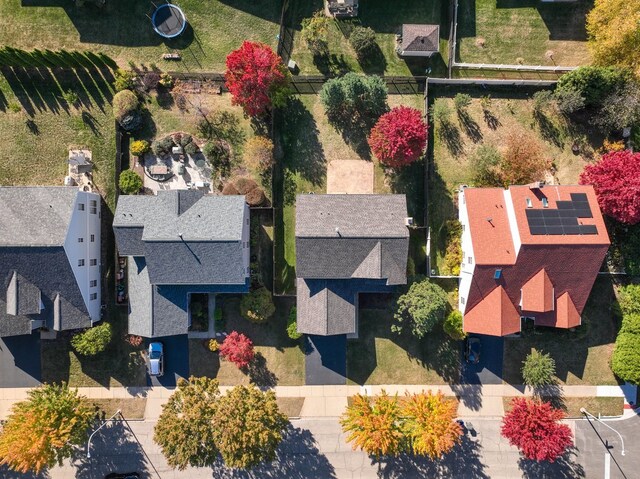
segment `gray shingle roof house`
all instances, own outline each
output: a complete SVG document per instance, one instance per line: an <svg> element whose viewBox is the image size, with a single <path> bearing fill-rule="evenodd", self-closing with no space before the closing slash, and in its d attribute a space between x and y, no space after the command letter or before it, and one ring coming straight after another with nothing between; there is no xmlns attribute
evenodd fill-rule
<svg viewBox="0 0 640 479"><path fill-rule="evenodd" d="M247 292L249 282L249 210L242 196L213 196L190 190L159 191L158 196L119 196L113 224L119 255L128 256L129 333L147 337L187 334L190 319L188 306L190 293Z"/></svg>
<svg viewBox="0 0 640 479"><path fill-rule="evenodd" d="M358 293L390 290L392 286L406 284L406 270L409 242L409 232L406 225L407 211L405 195L341 195L298 195L296 206L296 258L298 331L305 334L324 335L353 334L357 332L357 305Z"/></svg>
<svg viewBox="0 0 640 479"><path fill-rule="evenodd" d="M80 191L73 187L0 187L0 278L3 282L0 288L0 336L30 334L34 328L44 327L56 331L89 327L95 322L100 320L101 289L100 258L100 196L94 193Z"/></svg>
<svg viewBox="0 0 640 479"><path fill-rule="evenodd" d="M397 49L399 55L405 57L409 56L418 57L428 57L439 51L439 25L415 24L403 24L402 29L402 37L401 42Z"/></svg>

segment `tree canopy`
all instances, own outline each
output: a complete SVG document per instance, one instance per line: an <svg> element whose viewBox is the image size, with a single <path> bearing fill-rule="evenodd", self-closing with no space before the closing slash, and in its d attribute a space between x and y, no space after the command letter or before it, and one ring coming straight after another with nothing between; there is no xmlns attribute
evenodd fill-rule
<svg viewBox="0 0 640 479"><path fill-rule="evenodd" d="M121 172L119 179L119 187L121 191L125 194L136 194L142 189L143 185L143 181L137 173L132 170L125 170Z"/></svg>
<svg viewBox="0 0 640 479"><path fill-rule="evenodd" d="M76 390L70 390L66 384L55 385L45 384L28 392L28 399L15 404L0 434L0 465L6 465L16 471L24 473L31 472L38 474L45 469L62 463L63 459L71 457L74 447L84 444L88 430L95 415L95 411Z"/></svg>
<svg viewBox="0 0 640 479"><path fill-rule="evenodd" d="M327 81L320 92L320 99L330 122L339 124L348 123L352 124L360 122L364 119L377 118L387 110L387 88L383 79L375 75L364 76L353 72L350 72L340 78L333 78Z"/></svg>
<svg viewBox="0 0 640 479"><path fill-rule="evenodd" d="M632 225L640 222L640 196L638 192L640 188L640 153L635 153L626 150L607 153L598 162L586 165L584 170L580 177L580 184L590 184L594 187L600 207L605 214L623 223Z"/></svg>
<svg viewBox="0 0 640 479"><path fill-rule="evenodd" d="M528 354L523 363L522 373L525 385L535 387L540 387L553 384L554 382L555 370L555 362L549 353L542 353L535 349L533 349L530 354Z"/></svg>
<svg viewBox="0 0 640 479"><path fill-rule="evenodd" d="M392 331L399 333L407 330L420 339L427 333L432 330L435 325L443 320L448 307L448 304L446 292L439 286L428 279L423 280L415 282L410 286L409 291L398 298L396 310L394 317L395 322L392 326Z"/></svg>
<svg viewBox="0 0 640 479"><path fill-rule="evenodd" d="M396 168L413 163L422 156L427 141L427 126L424 122L420 111L414 108L399 106L382 115L372 129L368 139L368 143L373 153L384 165Z"/></svg>

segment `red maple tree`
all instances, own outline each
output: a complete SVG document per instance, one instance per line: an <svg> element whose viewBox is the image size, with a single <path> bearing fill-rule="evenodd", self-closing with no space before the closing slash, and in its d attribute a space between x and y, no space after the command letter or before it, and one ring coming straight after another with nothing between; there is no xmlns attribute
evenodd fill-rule
<svg viewBox="0 0 640 479"><path fill-rule="evenodd" d="M236 331L232 331L223 341L219 348L219 354L225 359L235 364L239 368L247 367L254 358L255 354L252 341L245 335Z"/></svg>
<svg viewBox="0 0 640 479"><path fill-rule="evenodd" d="M368 142L373 154L385 165L396 168L407 165L419 159L422 155L426 144L428 127L424 122L420 111L411 107L400 106L381 116L371 131Z"/></svg>
<svg viewBox="0 0 640 479"><path fill-rule="evenodd" d="M512 408L503 419L501 430L502 436L509 440L510 444L516 446L527 459L538 461L545 461L554 462L572 443L572 434L568 425L559 423L565 416L563 411L553 408L550 403L524 398L514 398L511 403Z"/></svg>
<svg viewBox="0 0 640 479"><path fill-rule="evenodd" d="M640 188L640 153L632 153L627 150L605 153L597 163L586 165L584 170L580 177L580 183L593 185L602 211L607 215L623 223L634 224L640 222L640 196L638 192Z"/></svg>
<svg viewBox="0 0 640 479"><path fill-rule="evenodd" d="M256 42L244 41L240 48L231 52L226 59L226 65L227 69L225 75L226 85L232 95L232 103L243 107L246 114L252 117L261 116L267 113L272 106L283 106L289 91L290 76L280 57L266 44Z"/></svg>

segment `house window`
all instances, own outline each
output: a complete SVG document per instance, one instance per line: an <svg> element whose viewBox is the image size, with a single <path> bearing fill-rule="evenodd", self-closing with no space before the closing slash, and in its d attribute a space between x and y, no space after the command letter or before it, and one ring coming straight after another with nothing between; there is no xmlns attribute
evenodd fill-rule
<svg viewBox="0 0 640 479"><path fill-rule="evenodd" d="M463 305L465 305L465 301L466 301L464 297L460 297L460 303Z"/></svg>
<svg viewBox="0 0 640 479"><path fill-rule="evenodd" d="M96 235L92 234L90 236L90 242L95 242L95 236Z"/></svg>
<svg viewBox="0 0 640 479"><path fill-rule="evenodd" d="M97 299L97 293L91 293L90 296L90 300L92 300L92 301Z"/></svg>
<svg viewBox="0 0 640 479"><path fill-rule="evenodd" d="M473 264L473 261L471 256L469 256L468 259L468 264Z"/></svg>
<svg viewBox="0 0 640 479"><path fill-rule="evenodd" d="M91 280L90 283L90 287L97 287L97 280Z"/></svg>
<svg viewBox="0 0 640 479"><path fill-rule="evenodd" d="M97 259L90 259L90 266L96 266L97 264Z"/></svg>
<svg viewBox="0 0 640 479"><path fill-rule="evenodd" d="M97 214L97 209L95 207L91 207L89 211L91 215L92 214Z"/></svg>
<svg viewBox="0 0 640 479"><path fill-rule="evenodd" d="M249 223L249 218L247 218L246 220L246 224L248 227Z"/></svg>
<svg viewBox="0 0 640 479"><path fill-rule="evenodd" d="M544 208L548 208L548 199L545 197L542 198L542 203Z"/></svg>
<svg viewBox="0 0 640 479"><path fill-rule="evenodd" d="M78 205L78 209L79 211L83 211L85 210L85 206L84 203L79 203Z"/></svg>
<svg viewBox="0 0 640 479"><path fill-rule="evenodd" d="M90 200L90 206L95 208L96 206L97 208L97 201L95 200Z"/></svg>
<svg viewBox="0 0 640 479"><path fill-rule="evenodd" d="M90 203L90 214L96 214L97 212L97 201L95 200L91 200Z"/></svg>
<svg viewBox="0 0 640 479"><path fill-rule="evenodd" d="M533 204L532 206L532 200L530 198L526 198L526 202L527 208L532 208Z"/></svg>
<svg viewBox="0 0 640 479"><path fill-rule="evenodd" d="M85 238L79 237L78 239L78 243L83 243L84 239Z"/></svg>
<svg viewBox="0 0 640 479"><path fill-rule="evenodd" d="M81 267L85 265L85 263L84 259L79 259L78 262L78 266Z"/></svg>

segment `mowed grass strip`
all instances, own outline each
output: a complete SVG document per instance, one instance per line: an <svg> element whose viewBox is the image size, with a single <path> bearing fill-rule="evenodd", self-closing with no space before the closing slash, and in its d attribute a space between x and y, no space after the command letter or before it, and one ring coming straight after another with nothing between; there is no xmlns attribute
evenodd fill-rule
<svg viewBox="0 0 640 479"><path fill-rule="evenodd" d="M588 412L596 416L619 416L623 414L624 408L624 398L620 397L571 397L557 398L543 397L542 400L547 401L561 405L561 409L565 411L568 418L580 418L585 416L579 410L584 407ZM503 402L505 413L509 412L512 408L511 403L513 397L503 397Z"/></svg>

